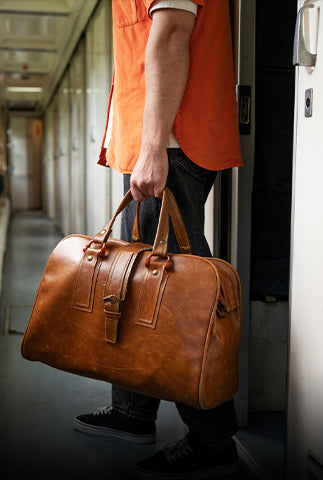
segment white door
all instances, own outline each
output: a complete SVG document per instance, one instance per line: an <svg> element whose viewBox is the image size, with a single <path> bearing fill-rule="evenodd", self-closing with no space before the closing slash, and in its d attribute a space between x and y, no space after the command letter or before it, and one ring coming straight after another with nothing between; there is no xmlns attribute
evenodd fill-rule
<svg viewBox="0 0 323 480"><path fill-rule="evenodd" d="M299 12L295 38L294 57L296 68L295 133L294 142L292 231L291 246L290 311L290 341L288 395L287 451L287 478L300 480L305 479L323 479L323 279L322 275L323 269L323 134L323 0L299 1L299 8L305 5Z"/></svg>

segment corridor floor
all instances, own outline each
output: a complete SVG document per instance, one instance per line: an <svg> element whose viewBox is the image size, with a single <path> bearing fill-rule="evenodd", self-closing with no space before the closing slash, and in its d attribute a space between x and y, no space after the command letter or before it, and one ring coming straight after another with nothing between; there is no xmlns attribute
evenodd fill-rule
<svg viewBox="0 0 323 480"><path fill-rule="evenodd" d="M22 358L20 351L20 345L45 264L50 253L61 237L50 220L37 212L16 214L11 220L9 227L6 252L4 262L0 317L0 386L1 390L0 419L2 479L15 478L16 475L31 475L36 479L66 480L87 479L133 479L133 467L138 460L148 457L165 444L181 438L185 435L186 431L173 404L162 401L157 422L157 444L146 446L134 445L121 440L111 439L83 434L73 429L73 419L76 414L91 412L98 407L108 404L110 399L110 390L107 384L62 372L36 362L30 362ZM241 461L241 473L234 478L244 480L252 478Z"/></svg>

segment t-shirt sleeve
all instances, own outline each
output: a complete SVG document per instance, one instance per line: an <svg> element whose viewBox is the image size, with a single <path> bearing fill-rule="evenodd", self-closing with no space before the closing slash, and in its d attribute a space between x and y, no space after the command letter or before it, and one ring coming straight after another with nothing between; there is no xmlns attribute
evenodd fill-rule
<svg viewBox="0 0 323 480"><path fill-rule="evenodd" d="M198 5L191 0L156 0L152 5L149 10L149 15L151 16L153 12L159 9L167 8L171 8L183 10L193 13L196 17Z"/></svg>

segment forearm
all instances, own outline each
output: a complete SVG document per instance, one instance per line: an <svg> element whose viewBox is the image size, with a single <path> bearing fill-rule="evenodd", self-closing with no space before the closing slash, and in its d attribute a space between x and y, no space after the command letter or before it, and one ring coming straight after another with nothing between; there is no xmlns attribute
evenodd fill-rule
<svg viewBox="0 0 323 480"><path fill-rule="evenodd" d="M154 20L151 32L146 48L145 69L146 98L143 119L142 148L149 148L158 149L167 147L169 135L172 129L176 114L182 99L187 79L189 67L189 44L191 29L193 26L194 20L189 28L177 28L171 25L166 21L161 21L154 23ZM156 12L155 15L160 14Z"/></svg>
<svg viewBox="0 0 323 480"><path fill-rule="evenodd" d="M131 190L133 197L138 202L154 196L160 198L167 181L168 167L167 147L169 136L173 126L175 117L183 96L187 79L189 67L189 42L195 19L191 13L165 9L154 13L150 34L145 53L145 80L146 92L140 153L131 177Z"/></svg>

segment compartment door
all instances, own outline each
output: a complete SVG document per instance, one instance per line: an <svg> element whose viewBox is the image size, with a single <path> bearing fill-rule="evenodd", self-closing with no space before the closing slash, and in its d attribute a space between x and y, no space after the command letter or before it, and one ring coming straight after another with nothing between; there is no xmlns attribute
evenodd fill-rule
<svg viewBox="0 0 323 480"><path fill-rule="evenodd" d="M322 278L323 266L323 128L323 0L316 0L309 2L300 1L295 35L294 54L294 63L296 67L296 83L293 172L293 189L290 294L290 338L288 398L287 445L287 478L292 479L323 479L323 282Z"/></svg>

